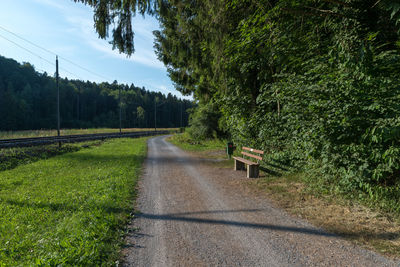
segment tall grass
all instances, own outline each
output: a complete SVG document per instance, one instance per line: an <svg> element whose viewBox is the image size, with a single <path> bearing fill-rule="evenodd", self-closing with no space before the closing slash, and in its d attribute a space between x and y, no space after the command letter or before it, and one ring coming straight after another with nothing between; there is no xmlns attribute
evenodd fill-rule
<svg viewBox="0 0 400 267"><path fill-rule="evenodd" d="M44 266L71 265L75 266L112 265L118 258L118 251L123 233L123 228L129 217L135 192L134 188L146 153L145 139L122 139L108 141L100 146L93 147L20 166L14 169L0 172L0 266L25 266L40 265Z"/></svg>

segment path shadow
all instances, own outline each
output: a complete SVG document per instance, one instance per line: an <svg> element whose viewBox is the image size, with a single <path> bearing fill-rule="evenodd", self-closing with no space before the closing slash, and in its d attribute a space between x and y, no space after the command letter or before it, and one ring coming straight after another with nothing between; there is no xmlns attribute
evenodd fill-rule
<svg viewBox="0 0 400 267"><path fill-rule="evenodd" d="M294 232L306 234L325 236L329 237L338 236L334 234L325 232L323 230L308 228L292 227L275 225L271 224L251 223L252 222L235 221L219 219L210 219L190 217L182 216L171 214L155 214L143 213L139 213L135 216L142 218L153 220L172 221L178 221L203 224L219 225L223 225L243 228L264 229L279 231ZM211 212L204 211L198 214L206 214ZM218 213L213 211L210 213ZM246 212L244 211L237 211L240 212ZM233 212L232 210L227 212Z"/></svg>
<svg viewBox="0 0 400 267"><path fill-rule="evenodd" d="M269 211L265 209L239 209L237 210L220 210L202 211L185 212L179 213L172 213L167 215L172 216L182 216L189 215L208 214L216 214L233 213L252 212L256 212ZM137 215L138 216L139 216L143 213L138 212Z"/></svg>
<svg viewBox="0 0 400 267"><path fill-rule="evenodd" d="M136 244L136 241L130 242L130 241L144 238L153 237L153 235L146 234L142 233L141 234L137 228L130 233L126 234L126 237L129 237L128 242L122 245L122 248L144 248L146 247Z"/></svg>
<svg viewBox="0 0 400 267"><path fill-rule="evenodd" d="M351 232L341 232L336 234L328 232L322 229L303 227L287 226L239 221L219 219L214 219L194 217L189 217L186 215L216 214L233 213L254 212L267 211L262 209L241 209L239 210L225 210L203 211L189 212L179 213L161 214L137 213L135 217L151 220L172 221L176 221L192 223L216 225L223 225L233 227L257 229L262 229L275 231L299 233L300 234L314 235L326 237L339 237L339 236L352 238L367 237L370 239L379 240L394 240L400 238L400 232L384 232L380 233L364 232L355 233Z"/></svg>
<svg viewBox="0 0 400 267"><path fill-rule="evenodd" d="M190 157L169 156L151 156L151 155L146 158L147 163L148 162L154 162L162 164L169 164L171 163L179 165L198 165L203 164L207 162L213 161L212 160L200 158Z"/></svg>

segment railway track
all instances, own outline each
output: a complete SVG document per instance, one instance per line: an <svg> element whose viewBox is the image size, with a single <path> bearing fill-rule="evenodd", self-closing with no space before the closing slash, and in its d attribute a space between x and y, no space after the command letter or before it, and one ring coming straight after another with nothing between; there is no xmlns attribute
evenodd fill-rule
<svg viewBox="0 0 400 267"><path fill-rule="evenodd" d="M0 148L5 148L22 147L44 145L56 143L69 143L86 141L95 140L102 140L112 138L133 138L163 134L167 134L171 131L142 131L140 132L135 132L113 133L90 134L80 135L72 135L56 136L42 137L28 138L8 139L4 139L0 140Z"/></svg>

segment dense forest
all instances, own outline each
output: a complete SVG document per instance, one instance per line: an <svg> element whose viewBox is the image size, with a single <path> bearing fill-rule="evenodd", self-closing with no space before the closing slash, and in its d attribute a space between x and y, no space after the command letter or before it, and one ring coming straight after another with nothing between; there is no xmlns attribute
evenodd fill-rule
<svg viewBox="0 0 400 267"><path fill-rule="evenodd" d="M94 25L100 37L107 37L111 32L114 48L129 54L134 52L131 16L136 13L154 15L159 19L161 30L155 32L156 39L155 48L159 57L167 67L171 78L182 93L193 93L200 104L192 116L192 135L201 138L216 134L228 136L238 145L246 144L268 151L267 161L281 162L307 172L309 177L327 185L337 184L336 190L352 193L362 191L372 199L381 196L391 196L393 201L391 207L398 210L400 160L400 4L395 0L204 0L200 1L178 0L96 1L76 0L94 7Z"/></svg>
<svg viewBox="0 0 400 267"><path fill-rule="evenodd" d="M118 84L115 80L112 84L106 82L98 83L88 81L72 80L60 79L60 106L61 128L66 128L119 127L119 95L121 99L121 115L123 128L147 128L154 127L155 101L157 101L157 127L179 127L187 125L188 121L187 110L193 107L193 103L188 100L182 100L170 94L166 96L158 92L151 92L133 85ZM5 58L0 56L0 130L18 130L51 129L57 128L56 104L57 92L55 79L47 74L37 72L32 64L26 63L20 64L14 60Z"/></svg>

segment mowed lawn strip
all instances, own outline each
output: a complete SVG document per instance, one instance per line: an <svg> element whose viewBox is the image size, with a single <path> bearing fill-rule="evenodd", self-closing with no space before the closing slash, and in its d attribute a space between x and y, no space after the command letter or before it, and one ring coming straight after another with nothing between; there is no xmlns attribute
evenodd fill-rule
<svg viewBox="0 0 400 267"><path fill-rule="evenodd" d="M21 166L11 170L0 172L0 265L12 266L43 265L56 265L60 264L75 265L115 265L122 240L123 231L132 210L132 203L135 193L135 186L146 152L146 138L138 139L121 139L109 141L100 146L94 147Z"/></svg>

